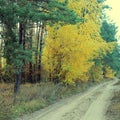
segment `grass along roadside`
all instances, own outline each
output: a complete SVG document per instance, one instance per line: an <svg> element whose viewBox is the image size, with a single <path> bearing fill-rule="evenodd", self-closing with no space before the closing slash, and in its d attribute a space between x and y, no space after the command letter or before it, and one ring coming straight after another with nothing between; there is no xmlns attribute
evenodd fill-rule
<svg viewBox="0 0 120 120"><path fill-rule="evenodd" d="M112 96L111 102L106 113L106 115L108 119L106 120L120 120L120 89L119 89L116 91L115 89L114 93L113 98ZM120 80L119 82L115 84L115 86L120 88Z"/></svg>
<svg viewBox="0 0 120 120"><path fill-rule="evenodd" d="M97 84L97 83L90 82L84 83L79 83L75 86L66 86L62 84L58 84L56 85L51 82L46 82L48 83L32 84L26 84L21 86L21 92L18 97L17 95L17 100L16 104L13 105L13 84L1 84L0 87L0 120L10 120L28 113L31 113L35 111L43 108L60 100L61 99L63 99L72 95L75 94L82 92L86 90L90 87Z"/></svg>

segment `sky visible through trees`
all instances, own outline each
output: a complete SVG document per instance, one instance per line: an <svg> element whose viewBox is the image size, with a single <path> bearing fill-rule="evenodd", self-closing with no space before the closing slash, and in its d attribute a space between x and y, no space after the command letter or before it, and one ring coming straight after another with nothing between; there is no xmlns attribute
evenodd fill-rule
<svg viewBox="0 0 120 120"><path fill-rule="evenodd" d="M105 3L111 7L111 10L106 10L106 13L112 21L116 22L115 23L118 27L118 31L117 36L119 40L120 38L119 39L120 34L120 16L119 5L120 1L118 0L113 0L115 1L111 0L107 0Z"/></svg>

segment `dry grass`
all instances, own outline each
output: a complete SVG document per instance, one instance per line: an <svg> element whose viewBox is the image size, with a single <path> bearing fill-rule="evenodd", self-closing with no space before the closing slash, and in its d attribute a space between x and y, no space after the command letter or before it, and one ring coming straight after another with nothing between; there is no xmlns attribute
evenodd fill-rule
<svg viewBox="0 0 120 120"><path fill-rule="evenodd" d="M120 91L116 91L118 92L115 92L113 98L111 100L111 104L108 109L107 114L107 115L109 119L107 120L120 120Z"/></svg>
<svg viewBox="0 0 120 120"><path fill-rule="evenodd" d="M0 120L8 120L8 118L11 119L12 109L13 94L13 85L11 84L6 84L2 83L1 85L0 83Z"/></svg>
<svg viewBox="0 0 120 120"><path fill-rule="evenodd" d="M120 80L115 84L116 85L120 85Z"/></svg>
<svg viewBox="0 0 120 120"><path fill-rule="evenodd" d="M49 82L47 83L36 84L32 84L26 83L28 84L21 85L21 90L20 94L16 97L16 102L15 104L13 103L14 99L14 95L13 91L14 89L14 85L12 84L0 84L0 120L7 120L24 114L29 112L33 112L34 111L42 108L52 103L56 100L61 98L60 95L62 95L61 92L59 91L60 94L58 95L57 92L61 87L60 83L59 85L54 85L53 83ZM66 89L66 86L65 89L62 90L62 92L64 91L65 93Z"/></svg>
<svg viewBox="0 0 120 120"><path fill-rule="evenodd" d="M13 118L23 115L23 114L32 112L38 110L47 106L50 104L54 103L54 102L77 93L81 91L85 90L89 87L91 83L86 83L75 86L65 86L61 84L54 85L53 83L49 82L45 83L35 84L29 84L29 83L22 85L21 86L21 90L20 94L16 97L16 101L17 101L14 105L13 102L13 95L14 97L13 90L13 84L0 84L0 120L10 120Z"/></svg>

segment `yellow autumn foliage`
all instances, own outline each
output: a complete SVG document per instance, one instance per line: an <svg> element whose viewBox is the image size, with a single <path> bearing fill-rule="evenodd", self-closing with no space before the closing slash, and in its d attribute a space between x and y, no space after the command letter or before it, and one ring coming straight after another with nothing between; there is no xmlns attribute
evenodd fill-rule
<svg viewBox="0 0 120 120"><path fill-rule="evenodd" d="M105 78L114 78L115 72L108 66L106 66L105 69Z"/></svg>
<svg viewBox="0 0 120 120"><path fill-rule="evenodd" d="M6 64L6 59L2 57L1 57L0 61L1 65L1 68L4 68Z"/></svg>
<svg viewBox="0 0 120 120"><path fill-rule="evenodd" d="M98 65L94 64L91 68L91 70L89 72L90 80L98 82L103 79L103 73L104 75L103 70L103 66L100 62Z"/></svg>
<svg viewBox="0 0 120 120"><path fill-rule="evenodd" d="M81 80L85 80L85 81L89 79L89 76L84 75L89 71L91 67L94 63L92 60L95 58L100 56L102 54L98 52L101 51L104 55L109 47L101 38L98 38L101 36L98 36L97 40L92 38L89 34L90 33L84 34L82 35L77 32L81 31L77 28L77 26L70 25L66 25L56 30L56 26L54 27L49 27L48 25L48 29L49 33L46 39L46 43L43 54L43 63L45 68L53 74L53 79L56 75L58 79L63 80L68 83L74 83L74 81L78 79Z"/></svg>
<svg viewBox="0 0 120 120"><path fill-rule="evenodd" d="M100 31L101 23L99 17L101 17L101 4L97 4L97 0L90 0L89 2L86 0L80 0L82 1L74 0L69 0L69 7L75 10L79 15L79 16L84 17L85 21L83 23L79 23L75 25L67 25L61 26L57 24L53 26L47 26L48 34L46 38L46 41L42 57L42 63L47 71L51 80L57 79L61 81L65 82L69 84L73 84L76 80L79 81L88 81L91 76L89 73L90 70L96 71L94 74L93 78L97 80L101 79L103 74L102 67L98 66L94 66L94 59L100 59L108 52L112 51L113 47L114 47L114 43L107 43L102 39L100 35ZM83 15L83 10L85 11L85 15Z"/></svg>

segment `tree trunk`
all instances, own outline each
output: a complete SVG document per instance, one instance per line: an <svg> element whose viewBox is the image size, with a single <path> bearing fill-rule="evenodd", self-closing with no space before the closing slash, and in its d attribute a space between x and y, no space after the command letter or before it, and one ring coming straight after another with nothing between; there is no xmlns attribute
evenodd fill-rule
<svg viewBox="0 0 120 120"><path fill-rule="evenodd" d="M20 23L19 30L19 44L22 45L22 49L25 50L25 43L26 45L25 36L25 31L26 33L25 27L25 23ZM26 76L25 71L26 65L24 60L23 59L24 69L23 67L24 70L22 72L22 79L21 77L22 81L23 82L25 83L26 80L24 79L26 78L25 74Z"/></svg>
<svg viewBox="0 0 120 120"><path fill-rule="evenodd" d="M14 90L15 99L16 99L16 95L20 92L20 87L22 79L22 66L20 66L20 67L15 75L15 79ZM20 23L19 30L19 45L22 45L22 49L25 49L25 24L24 23ZM21 61L24 63L24 60Z"/></svg>
<svg viewBox="0 0 120 120"><path fill-rule="evenodd" d="M44 30L44 25L41 21L40 30L41 30L40 33L40 40L39 47L40 45L39 53L40 51L38 62L38 79L37 77L38 81L41 81L41 60L42 54L43 44Z"/></svg>
<svg viewBox="0 0 120 120"><path fill-rule="evenodd" d="M17 96L20 92L21 78L21 70L19 70L18 73L15 74L15 78L14 89L14 104L15 104L17 100Z"/></svg>
<svg viewBox="0 0 120 120"><path fill-rule="evenodd" d="M29 62L29 70L28 79L30 83L34 83L33 76L33 67L32 62ZM30 41L29 45L29 49L32 49L32 42L33 30L31 28L29 31L30 36L29 37ZM32 55L31 58L32 60Z"/></svg>
<svg viewBox="0 0 120 120"><path fill-rule="evenodd" d="M33 67L32 69L32 63L30 61L29 66L29 77L28 78L30 83L34 83L33 78L33 74L32 76L33 72L32 74L33 70L32 71Z"/></svg>
<svg viewBox="0 0 120 120"><path fill-rule="evenodd" d="M21 78L21 70L19 70L18 73L15 74L15 78L14 89L14 96L15 96L14 100L16 100L16 96L20 91Z"/></svg>

